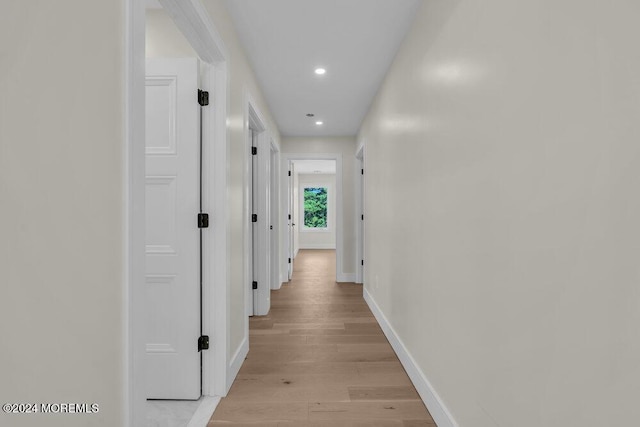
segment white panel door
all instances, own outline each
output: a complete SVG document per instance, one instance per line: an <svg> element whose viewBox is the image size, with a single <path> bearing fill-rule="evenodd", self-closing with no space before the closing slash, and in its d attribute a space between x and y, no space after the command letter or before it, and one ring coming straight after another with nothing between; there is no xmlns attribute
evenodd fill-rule
<svg viewBox="0 0 640 427"><path fill-rule="evenodd" d="M270 252L271 256L271 279L272 289L279 289L281 284L281 271L280 262L281 258L279 248L279 233L280 228L279 205L279 180L277 179L278 167L278 158L277 151L271 149L270 168L270 232L271 248Z"/></svg>
<svg viewBox="0 0 640 427"><path fill-rule="evenodd" d="M258 315L258 292L257 288L258 284L258 262L260 254L259 249L259 243L258 222L253 220L253 215L257 216L258 208L258 156L252 153L251 160L252 167L251 172L251 210L252 214L251 233L252 237L251 244L252 245L251 252L252 290L252 310L251 315ZM250 134L252 150L257 148L258 133L254 130L249 128ZM262 286L266 286L263 282Z"/></svg>
<svg viewBox="0 0 640 427"><path fill-rule="evenodd" d="M197 343L200 332L200 261L199 230L197 226L197 214L199 210L199 106L197 100L198 64L196 59L148 59L146 65L146 306L146 370L147 399L199 399L201 390L200 359Z"/></svg>
<svg viewBox="0 0 640 427"><path fill-rule="evenodd" d="M288 245L289 251L288 278L289 282L292 278L293 273L294 253L294 207L293 177L294 171L294 166L293 162L289 161L288 182Z"/></svg>

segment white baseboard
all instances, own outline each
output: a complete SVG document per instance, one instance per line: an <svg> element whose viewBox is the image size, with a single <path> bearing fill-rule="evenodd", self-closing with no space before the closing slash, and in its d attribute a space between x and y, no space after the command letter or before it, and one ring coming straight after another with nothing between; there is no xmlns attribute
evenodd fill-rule
<svg viewBox="0 0 640 427"><path fill-rule="evenodd" d="M247 355L249 350L249 346L248 337L245 337L242 342L238 349L232 358L229 365L227 369L227 381L226 390L229 390L239 371Z"/></svg>
<svg viewBox="0 0 640 427"><path fill-rule="evenodd" d="M319 249L334 250L337 248L336 247L335 243L331 244L318 244L308 243L302 244L301 242L299 250L300 248L301 250L308 249Z"/></svg>
<svg viewBox="0 0 640 427"><path fill-rule="evenodd" d="M210 419L214 412L221 399L220 397L214 396L203 396L199 406L186 427L206 427L209 423Z"/></svg>
<svg viewBox="0 0 640 427"><path fill-rule="evenodd" d="M372 297L365 288L363 292L365 300L369 306L387 338L395 351L403 366L438 427L458 427L458 425L424 374L417 365L415 361L406 347L386 318Z"/></svg>
<svg viewBox="0 0 640 427"><path fill-rule="evenodd" d="M337 282L341 283L348 282L355 282L355 274L353 273L341 273L337 275Z"/></svg>

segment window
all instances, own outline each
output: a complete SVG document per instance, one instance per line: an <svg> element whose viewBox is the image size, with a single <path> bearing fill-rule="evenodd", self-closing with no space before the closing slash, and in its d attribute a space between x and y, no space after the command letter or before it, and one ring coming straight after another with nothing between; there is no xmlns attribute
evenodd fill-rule
<svg viewBox="0 0 640 427"><path fill-rule="evenodd" d="M304 227L312 229L326 229L328 225L327 222L327 187L304 187Z"/></svg>

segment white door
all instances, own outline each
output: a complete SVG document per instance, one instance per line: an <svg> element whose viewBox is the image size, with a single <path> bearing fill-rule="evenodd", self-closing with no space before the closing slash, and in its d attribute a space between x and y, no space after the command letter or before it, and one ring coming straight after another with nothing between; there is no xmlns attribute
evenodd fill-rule
<svg viewBox="0 0 640 427"><path fill-rule="evenodd" d="M271 277L272 289L276 289L280 288L281 282L281 274L279 244L279 233L280 228L279 219L279 181L277 178L279 170L278 165L277 151L272 148L271 153L270 175L269 173L270 181L270 232L271 248L270 252L271 266Z"/></svg>
<svg viewBox="0 0 640 427"><path fill-rule="evenodd" d="M360 217L358 218L359 234L359 243L358 241L360 259L357 266L357 283L364 283L364 257L365 259L364 250L364 223L365 219L364 212L364 166L363 159L359 159L360 173L358 178L359 192L359 203Z"/></svg>
<svg viewBox="0 0 640 427"><path fill-rule="evenodd" d="M197 59L149 59L146 64L146 299L147 314L146 341L146 373L147 399L199 399L201 390L200 357L197 344L200 333L200 252L197 216L199 209L199 107L197 95L198 71Z"/></svg>
<svg viewBox="0 0 640 427"><path fill-rule="evenodd" d="M288 245L289 251L288 278L289 282L292 279L294 258L294 231L295 233L294 224L294 193L293 188L294 186L293 181L294 167L293 162L289 161L288 182Z"/></svg>
<svg viewBox="0 0 640 427"><path fill-rule="evenodd" d="M250 191L252 219L251 220L251 261L250 265L251 269L252 285L252 306L251 315L258 315L258 260L260 255L258 248L259 241L258 234L258 222L257 218L258 204L258 158L257 154L258 142L258 135L255 130L249 129L251 141L250 141L252 153L251 160L251 186Z"/></svg>

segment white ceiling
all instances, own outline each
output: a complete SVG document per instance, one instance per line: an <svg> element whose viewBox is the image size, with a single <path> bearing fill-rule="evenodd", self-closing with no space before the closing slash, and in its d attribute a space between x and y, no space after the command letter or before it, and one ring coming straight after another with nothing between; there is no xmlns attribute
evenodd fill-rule
<svg viewBox="0 0 640 427"><path fill-rule="evenodd" d="M294 169L297 173L304 174L336 174L336 160L294 160Z"/></svg>
<svg viewBox="0 0 640 427"><path fill-rule="evenodd" d="M240 38L282 135L287 136L338 136L355 135L409 27L421 0L225 0ZM314 74L315 67L326 67L327 73L321 77ZM315 120L323 120L324 126L315 126ZM315 118L307 118L305 113L315 113Z"/></svg>

